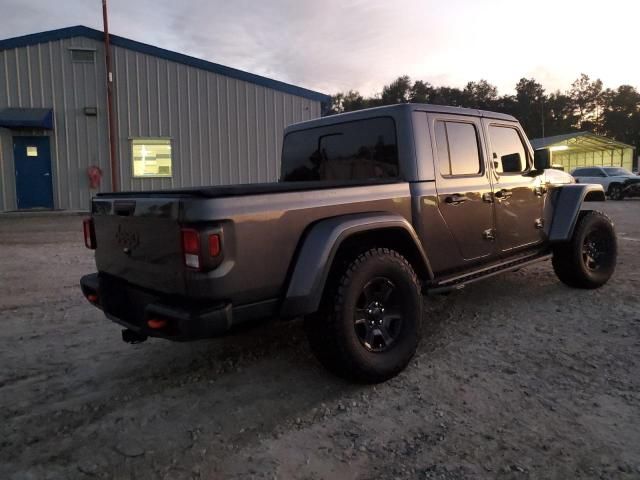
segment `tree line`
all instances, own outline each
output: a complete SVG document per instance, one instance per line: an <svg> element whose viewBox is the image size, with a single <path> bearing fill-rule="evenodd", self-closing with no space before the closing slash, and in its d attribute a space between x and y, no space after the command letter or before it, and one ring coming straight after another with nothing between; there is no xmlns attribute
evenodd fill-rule
<svg viewBox="0 0 640 480"><path fill-rule="evenodd" d="M446 86L436 86L421 80L412 81L408 75L403 75L382 88L382 92L367 98L353 90L333 95L329 114L341 113L370 107L412 102L475 108L495 111L514 115L521 123L530 139L580 131L589 131L636 146L636 152L640 152L640 94L634 86L622 85L615 89L604 88L601 79L592 80L587 74L581 74L566 91L546 92L543 86L533 78L521 78L515 88L515 95L499 95L496 87L485 80L468 82L463 89Z"/></svg>

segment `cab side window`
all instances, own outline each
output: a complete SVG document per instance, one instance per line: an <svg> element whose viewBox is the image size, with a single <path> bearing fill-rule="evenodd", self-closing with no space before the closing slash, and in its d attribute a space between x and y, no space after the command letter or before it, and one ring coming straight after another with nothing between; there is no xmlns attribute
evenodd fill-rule
<svg viewBox="0 0 640 480"><path fill-rule="evenodd" d="M490 143L492 148L495 170L500 174L511 174L524 172L528 169L526 150L516 129L510 127L493 125L489 127Z"/></svg>
<svg viewBox="0 0 640 480"><path fill-rule="evenodd" d="M435 131L438 160L441 176L452 176L475 175L482 173L481 160L479 149L478 138L476 128L473 124L460 122L448 121L437 121L435 124Z"/></svg>

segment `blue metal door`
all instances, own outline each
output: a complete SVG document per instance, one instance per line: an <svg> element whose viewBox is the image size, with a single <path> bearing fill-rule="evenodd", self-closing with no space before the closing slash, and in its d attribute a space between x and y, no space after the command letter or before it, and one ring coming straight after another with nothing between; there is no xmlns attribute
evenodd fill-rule
<svg viewBox="0 0 640 480"><path fill-rule="evenodd" d="M14 156L16 183L17 209L42 208L53 208L53 199L50 148L49 137L14 137Z"/></svg>

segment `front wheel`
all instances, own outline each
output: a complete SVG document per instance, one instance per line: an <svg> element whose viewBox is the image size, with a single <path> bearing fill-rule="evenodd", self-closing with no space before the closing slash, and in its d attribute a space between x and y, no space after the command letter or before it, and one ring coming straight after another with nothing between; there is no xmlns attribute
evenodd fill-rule
<svg viewBox="0 0 640 480"><path fill-rule="evenodd" d="M605 284L615 271L617 255L617 243L614 228L611 221L605 214L595 211L581 213L575 228L573 236L569 241L555 246L552 263L556 274L563 283L575 288L592 289L597 288Z"/></svg>
<svg viewBox="0 0 640 480"><path fill-rule="evenodd" d="M396 375L406 367L416 350L420 336L422 313L422 299L419 280L408 261L396 251L380 248L374 248L359 255L343 270L336 288L330 288L324 302L324 310L307 318L305 323L311 348L322 364L333 373L344 378L361 383L376 383L384 381Z"/></svg>
<svg viewBox="0 0 640 480"><path fill-rule="evenodd" d="M609 191L609 195L612 201L613 200L617 200L615 201L621 200L624 198L623 187L619 184L614 184L610 186Z"/></svg>

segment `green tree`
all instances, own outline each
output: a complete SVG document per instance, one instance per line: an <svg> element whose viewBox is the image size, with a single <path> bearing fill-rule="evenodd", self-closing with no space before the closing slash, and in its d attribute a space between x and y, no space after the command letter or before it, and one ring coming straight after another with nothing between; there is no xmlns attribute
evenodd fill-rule
<svg viewBox="0 0 640 480"><path fill-rule="evenodd" d="M444 86L435 88L432 96L431 103L439 105L464 106L465 104L465 96L462 90L454 87L449 87Z"/></svg>
<svg viewBox="0 0 640 480"><path fill-rule="evenodd" d="M446 86L436 87L425 81L412 82L409 76L403 75L384 87L379 95L365 97L356 90L334 94L329 114L346 112L374 106L412 102L488 109L513 115L520 121L531 138L569 133L581 129L588 129L636 146L640 152L640 94L633 86L623 85L615 89L603 90L603 83L598 79L592 81L588 75L582 74L565 94L560 91L547 94L541 84L532 78L521 78L515 87L516 95L498 95L497 88L485 80L467 83L464 89Z"/></svg>
<svg viewBox="0 0 640 480"><path fill-rule="evenodd" d="M411 92L412 86L410 76L404 75L399 77L390 84L383 87L380 99L383 105L387 105L405 103L409 103L411 96Z"/></svg>
<svg viewBox="0 0 640 480"><path fill-rule="evenodd" d="M340 113L362 109L368 107L368 101L357 91L351 90L346 94L341 92L336 94L331 97L331 107L328 114L333 114Z"/></svg>
<svg viewBox="0 0 640 480"><path fill-rule="evenodd" d="M471 108L488 109L492 108L495 104L498 98L497 87L482 79L477 82L468 82L463 91L466 105Z"/></svg>
<svg viewBox="0 0 640 480"><path fill-rule="evenodd" d="M526 133L532 138L538 138L546 135L544 124L544 104L546 99L544 89L541 84L534 79L521 78L516 86L515 109L513 113L520 121Z"/></svg>
<svg viewBox="0 0 640 480"><path fill-rule="evenodd" d="M640 94L633 86L627 85L622 85L615 90L607 89L603 94L603 126L604 134L622 142L634 145L639 152L640 150Z"/></svg>
<svg viewBox="0 0 640 480"><path fill-rule="evenodd" d="M602 103L602 91L603 85L600 79L592 81L589 76L583 73L579 78L572 83L571 88L568 93L572 101L577 122L575 126L579 129L592 129L598 132L601 121Z"/></svg>
<svg viewBox="0 0 640 480"><path fill-rule="evenodd" d="M545 136L550 136L569 133L576 131L577 118L575 114L573 101L569 96L558 91L548 95L545 101L544 116L545 114Z"/></svg>
<svg viewBox="0 0 640 480"><path fill-rule="evenodd" d="M409 98L410 96L410 102L417 103L429 103L434 93L434 88L430 83L419 80L414 82L413 86L411 88Z"/></svg>

